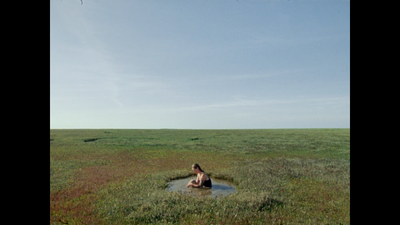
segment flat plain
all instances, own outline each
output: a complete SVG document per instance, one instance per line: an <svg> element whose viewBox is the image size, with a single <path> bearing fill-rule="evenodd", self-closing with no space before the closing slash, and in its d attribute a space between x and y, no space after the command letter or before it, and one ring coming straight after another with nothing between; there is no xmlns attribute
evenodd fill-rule
<svg viewBox="0 0 400 225"><path fill-rule="evenodd" d="M50 129L50 224L236 224L350 224L350 129L260 129L238 130L182 130L168 129L150 130L120 129L66 130ZM223 179L233 182L236 186L237 192L224 198L196 198L175 192L169 192L165 190L171 180L192 176L191 167L192 163L198 163L213 178Z"/></svg>

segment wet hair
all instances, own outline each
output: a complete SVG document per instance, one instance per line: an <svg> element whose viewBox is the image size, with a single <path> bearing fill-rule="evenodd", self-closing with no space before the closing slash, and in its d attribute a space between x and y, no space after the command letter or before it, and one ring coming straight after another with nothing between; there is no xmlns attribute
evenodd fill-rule
<svg viewBox="0 0 400 225"><path fill-rule="evenodd" d="M204 172L201 168L199 164L196 163L192 165L193 166L191 167L196 169L197 168L202 172Z"/></svg>

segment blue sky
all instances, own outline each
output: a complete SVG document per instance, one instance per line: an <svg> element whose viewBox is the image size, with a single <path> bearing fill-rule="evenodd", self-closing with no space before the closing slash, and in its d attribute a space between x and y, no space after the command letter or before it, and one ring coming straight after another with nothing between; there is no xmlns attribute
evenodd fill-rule
<svg viewBox="0 0 400 225"><path fill-rule="evenodd" d="M79 0L51 0L50 5L50 129L70 128L195 129L312 128L350 128L350 0L168 0L108 0L85 1L82 6Z"/></svg>

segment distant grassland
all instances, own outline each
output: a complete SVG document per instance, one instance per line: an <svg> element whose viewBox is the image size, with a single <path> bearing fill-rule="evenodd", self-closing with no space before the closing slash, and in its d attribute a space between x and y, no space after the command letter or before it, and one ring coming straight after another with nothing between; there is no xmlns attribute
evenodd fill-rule
<svg viewBox="0 0 400 225"><path fill-rule="evenodd" d="M350 129L282 129L248 130L121 130L115 129L105 130L50 130L50 224L140 224L152 223L159 224L335 224L349 224L350 216ZM235 183L238 190L236 193L220 199L206 198L199 199L173 192L165 191L168 181L192 175L190 168L193 163L199 163L205 171L213 177L230 180Z"/></svg>

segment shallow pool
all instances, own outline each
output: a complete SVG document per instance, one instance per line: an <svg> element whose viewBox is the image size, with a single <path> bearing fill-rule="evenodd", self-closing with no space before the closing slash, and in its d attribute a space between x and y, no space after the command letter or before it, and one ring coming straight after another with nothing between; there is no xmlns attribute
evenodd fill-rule
<svg viewBox="0 0 400 225"><path fill-rule="evenodd" d="M191 180L196 179L196 177L189 177L187 178L170 181L169 184L168 188L165 190L170 191L177 192L188 195L196 197L203 197L208 196L216 198L220 197L224 197L228 195L232 194L236 192L236 189L232 182L231 182L224 180L219 179L211 178L212 184L212 188L191 188L193 187L188 188L186 187L187 183Z"/></svg>

